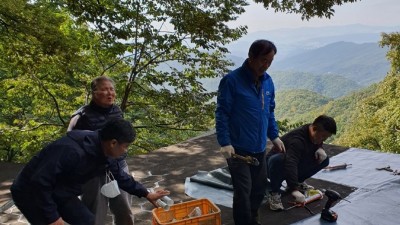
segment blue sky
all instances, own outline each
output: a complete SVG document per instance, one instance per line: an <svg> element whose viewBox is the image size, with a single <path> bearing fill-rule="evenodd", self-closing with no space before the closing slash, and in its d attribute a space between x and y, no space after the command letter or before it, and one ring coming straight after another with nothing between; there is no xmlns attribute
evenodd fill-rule
<svg viewBox="0 0 400 225"><path fill-rule="evenodd" d="M335 12L334 16L330 19L320 18L314 18L309 21L301 21L301 15L296 14L276 13L272 9L267 10L260 4L255 4L252 0L248 0L252 2L250 6L246 7L246 12L239 17L238 20L231 24L234 26L241 25L248 25L248 32L261 31L284 28L307 27L334 26L338 25L361 24L365 25L388 26L399 26L399 32L400 30L400 0L363 0L352 3L346 3L340 6L334 6Z"/></svg>

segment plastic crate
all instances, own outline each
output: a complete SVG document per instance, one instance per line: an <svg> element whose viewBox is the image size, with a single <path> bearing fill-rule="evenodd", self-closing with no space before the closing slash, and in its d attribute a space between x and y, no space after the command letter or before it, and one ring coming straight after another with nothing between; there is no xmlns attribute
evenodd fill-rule
<svg viewBox="0 0 400 225"><path fill-rule="evenodd" d="M220 209L213 203L209 200L204 198L204 199L193 200L182 203L175 204L170 207L170 210L166 211L160 207L152 210L153 217L152 222L153 225L221 225L221 216ZM198 206L201 210L202 214L199 216L189 218L188 215Z"/></svg>

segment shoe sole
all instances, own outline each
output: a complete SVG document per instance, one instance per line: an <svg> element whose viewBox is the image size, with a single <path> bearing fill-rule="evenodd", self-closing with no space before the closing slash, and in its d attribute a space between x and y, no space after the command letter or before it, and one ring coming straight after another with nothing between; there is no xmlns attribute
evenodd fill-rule
<svg viewBox="0 0 400 225"><path fill-rule="evenodd" d="M281 211L285 208L281 207L283 208L279 207L271 207L271 205L268 207L273 211Z"/></svg>

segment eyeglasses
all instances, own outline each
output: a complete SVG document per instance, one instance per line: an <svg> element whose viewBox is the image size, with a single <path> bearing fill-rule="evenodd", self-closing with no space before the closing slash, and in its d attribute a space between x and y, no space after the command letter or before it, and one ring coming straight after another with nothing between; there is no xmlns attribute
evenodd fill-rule
<svg viewBox="0 0 400 225"><path fill-rule="evenodd" d="M114 92L115 94L115 89L113 88L107 88L109 89L105 89L95 90L94 93L101 93L101 94L109 92Z"/></svg>

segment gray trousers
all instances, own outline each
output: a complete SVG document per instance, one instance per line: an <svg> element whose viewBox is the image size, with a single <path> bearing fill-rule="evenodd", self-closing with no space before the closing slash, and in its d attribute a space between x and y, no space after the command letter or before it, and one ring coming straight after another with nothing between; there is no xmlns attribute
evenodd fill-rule
<svg viewBox="0 0 400 225"><path fill-rule="evenodd" d="M108 206L114 217L114 221L116 225L134 225L134 217L131 211L131 200L130 202L131 197L130 194L120 189L121 194L114 198L108 198L101 194L100 189L105 183L106 178L104 173L104 175L96 177L87 182L83 187L82 201L95 216L95 221L94 225L105 225L107 214ZM123 169L125 172L130 173L127 165L125 161L125 166Z"/></svg>

